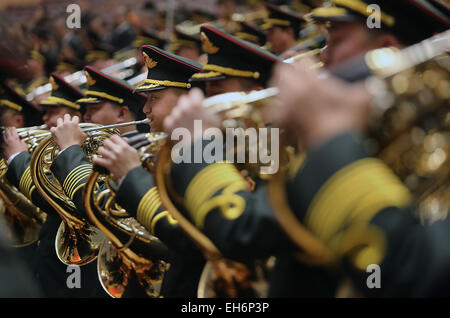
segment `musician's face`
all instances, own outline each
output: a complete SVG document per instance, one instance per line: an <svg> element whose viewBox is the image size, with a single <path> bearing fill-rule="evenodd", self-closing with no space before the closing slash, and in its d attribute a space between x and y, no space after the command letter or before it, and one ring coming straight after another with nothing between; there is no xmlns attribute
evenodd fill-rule
<svg viewBox="0 0 450 318"><path fill-rule="evenodd" d="M74 111L69 108L65 106L48 106L43 117L44 124L47 125L47 129L49 129L52 127L56 127L58 118L63 118L64 114L69 114L72 116L78 115L77 116L81 117L80 113L78 111Z"/></svg>
<svg viewBox="0 0 450 318"><path fill-rule="evenodd" d="M292 41L296 41L293 35L293 31L290 29L285 29L278 27L273 27L268 30L267 35L267 40L270 44L271 49L275 55L280 55L291 46Z"/></svg>
<svg viewBox="0 0 450 318"><path fill-rule="evenodd" d="M197 60L199 59L200 54L199 49L195 48L186 47L182 47L175 53L179 56L185 57L196 61Z"/></svg>
<svg viewBox="0 0 450 318"><path fill-rule="evenodd" d="M152 133L153 132L163 131L163 122L165 118L169 115L177 103L179 96L186 93L184 90L176 88L166 88L161 90L151 91L147 93L147 101L143 108L143 111L148 119L152 120L150 125Z"/></svg>
<svg viewBox="0 0 450 318"><path fill-rule="evenodd" d="M86 111L84 115L84 121L88 123L92 123L104 125L109 125L116 124L122 122L121 120L120 107L112 103L106 102L102 102L95 104L86 104Z"/></svg>
<svg viewBox="0 0 450 318"><path fill-rule="evenodd" d="M370 40L374 39L370 35L370 31L364 23L354 21L356 22L334 22L328 30L327 40L327 44L321 55L321 59L327 67L332 67L352 57L356 56L369 50L375 48L376 44Z"/></svg>
<svg viewBox="0 0 450 318"><path fill-rule="evenodd" d="M0 122L1 126L8 127L13 127L20 128L24 127L24 120L23 115L15 110L12 109L7 107L0 107Z"/></svg>

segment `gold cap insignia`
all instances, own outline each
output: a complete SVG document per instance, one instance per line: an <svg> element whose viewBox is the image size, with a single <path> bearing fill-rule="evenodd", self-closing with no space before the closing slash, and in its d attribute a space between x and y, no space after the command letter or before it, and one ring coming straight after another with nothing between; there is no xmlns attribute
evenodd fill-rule
<svg viewBox="0 0 450 318"><path fill-rule="evenodd" d="M219 51L219 47L214 46L213 44L208 38L204 32L202 32L201 35L202 47L205 52L209 54L214 54L218 52Z"/></svg>
<svg viewBox="0 0 450 318"><path fill-rule="evenodd" d="M157 66L158 62L155 61L151 58L144 52L142 52L144 59L145 64L147 67L147 68L151 69Z"/></svg>
<svg viewBox="0 0 450 318"><path fill-rule="evenodd" d="M84 71L87 81L87 82L89 86L93 86L96 82L90 75L87 71Z"/></svg>
<svg viewBox="0 0 450 318"><path fill-rule="evenodd" d="M55 81L53 76L51 76L49 82L50 80L51 87L52 85L52 90L55 91L59 88L59 86Z"/></svg>

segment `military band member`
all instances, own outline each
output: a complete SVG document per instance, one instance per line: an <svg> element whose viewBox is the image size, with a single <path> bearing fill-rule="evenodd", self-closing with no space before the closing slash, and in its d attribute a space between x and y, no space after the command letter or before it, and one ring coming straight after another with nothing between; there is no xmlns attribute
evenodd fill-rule
<svg viewBox="0 0 450 318"><path fill-rule="evenodd" d="M179 56L191 59L191 60L198 61L201 53L202 52L201 47L201 41L199 36L195 34L191 35L183 31L176 27L174 30L174 40L170 44L169 51Z"/></svg>
<svg viewBox="0 0 450 318"><path fill-rule="evenodd" d="M332 0L333 5L316 8L312 12L311 17L318 23L322 22L328 25L328 33L327 44L321 53L321 61L330 68L358 54L362 54L370 50L382 47L401 47L413 44L444 30L449 27L448 22L448 14L425 1L427 4L421 4L417 1L371 1L356 0L350 1ZM368 27L368 23L373 21L369 18L373 12L367 6L374 3L381 8L379 27ZM410 22L417 21L417 23Z"/></svg>
<svg viewBox="0 0 450 318"><path fill-rule="evenodd" d="M255 90L264 87L270 77L270 73L274 64L279 61L276 57L263 49L234 37L216 28L208 26L201 26L201 35L203 42L203 48L208 54L208 62L202 72L199 66L196 71L192 67L189 74L191 83L201 83L205 82L206 92L210 96L220 93ZM159 202L153 181L147 187L135 188L138 183L133 184L130 182L142 175L139 167L130 171L122 182L120 188L123 188L124 195L122 200L123 204L134 205L129 209L132 211L137 209L137 217L145 224L156 231L156 235L164 241L166 236L160 227L169 225L173 221L165 209L156 205L151 205L151 202ZM105 142L105 147L107 151L99 150L103 157L95 160L120 176L124 175L130 169L125 169L133 153L127 154L131 150L123 142L111 140L113 144ZM158 73L159 63L167 59L161 60L161 56L155 55L155 50L150 51L144 46L143 50L150 58L147 63L149 67L149 77L148 84L141 85L138 89L148 90L153 89L158 93L158 85L163 78L155 81L154 77L163 75L167 78L171 78L169 73ZM156 96L151 114L144 106L144 112L149 115L158 117L152 120L158 129L162 129L162 123L164 119L176 103L177 99L172 99L169 107L164 109L164 116L159 115L159 104L161 99ZM136 193L140 195L134 200L129 200L129 193ZM139 166L140 162L134 153L134 166ZM167 95L169 89L164 89L161 94ZM185 77L185 81L187 88L191 85ZM150 187L150 191L144 194L143 190ZM132 187L133 191L124 191ZM149 177L146 182L152 181ZM151 93L148 98L153 98ZM177 180L174 187L178 186ZM152 105L150 99L148 104ZM184 76L188 75L183 71ZM165 240L174 238L169 237ZM169 248L171 245L168 240Z"/></svg>
<svg viewBox="0 0 450 318"><path fill-rule="evenodd" d="M203 71L193 75L190 80L191 83L203 83L205 86L205 92L208 97L224 93L245 91L247 92L261 89L265 87L271 75L272 69L275 63L282 62L276 56L254 44L240 39L229 34L216 27L206 25L201 27L201 35L203 52L207 53L208 60L207 64L203 66Z"/></svg>
<svg viewBox="0 0 450 318"><path fill-rule="evenodd" d="M113 175L122 180L117 193L117 202L123 207L152 233L163 241L171 249L170 269L165 275L161 292L164 297L197 297L197 286L204 263L204 258L201 252L185 234L175 221L161 205L153 176L143 168L137 152L124 141L119 138L110 138L99 151L103 158L95 158L94 162L108 169ZM153 46L146 45L141 48L145 63L148 69L147 79L136 87L136 91L147 95L147 101L142 110L151 121L151 132L161 132L163 120L175 105L179 97L187 93L192 85L188 81L192 74L201 71L202 66L193 60L177 56Z"/></svg>
<svg viewBox="0 0 450 318"><path fill-rule="evenodd" d="M40 110L26 100L25 97L20 94L5 82L0 82L0 125L4 127L14 127L18 128L36 126L42 124L41 118L42 116Z"/></svg>
<svg viewBox="0 0 450 318"><path fill-rule="evenodd" d="M264 244L267 249L271 248L271 243L264 240L267 234L272 240L276 240L276 232L273 228L277 227L266 215L264 219L263 208L257 204L266 200L267 193L263 192L256 198L257 192L253 196L245 189L235 193L245 199L245 204L237 206L232 204L234 219L226 219L221 215L227 215L227 201L214 205L213 202L221 202L220 198L222 194L225 200L225 191L227 186L237 186L244 181L239 175L236 168L230 164L213 164L200 166L195 169L179 163L173 172L173 178L178 180L187 206L190 206L189 212L192 220L197 220L196 225L216 243L224 253L247 255L258 251L259 244ZM283 87L291 93L280 101L289 104L290 114L284 114L284 119L289 121L290 125L283 125L284 128L290 128L298 134L303 133L307 140L311 140L309 134L313 135L317 141L329 131L350 125L354 127L360 127L354 123L354 117L362 117L366 114L364 104L364 96L357 92L360 88L341 85L329 84L337 87L332 92L337 96L341 96L343 105L348 105L345 109L353 115L348 118L344 116L335 117L341 104L336 103L326 84L321 88L328 91L325 95L328 99L324 100L311 98L323 96L316 87L321 85L321 81L312 81L303 87L304 81L310 81L305 77L295 77L295 70L291 70L293 75L277 82L279 87ZM332 163L334 157L339 164L339 151L343 152L347 158L342 167L354 160L363 159L362 153L353 156L353 148L356 152L357 147L351 146L352 142L347 138L346 142L336 143L329 151L323 151L317 160L310 154L305 166L309 163L316 168L314 172L310 171L307 177L303 176L304 168L300 172L296 180L302 187L306 201L295 191L297 184L293 185L290 199L297 205L290 204L301 213L312 209L307 205L313 203L321 206L322 200L313 197L321 195L320 191L315 194L308 186L317 174L325 173L323 182L314 189L318 190L336 170L321 171L321 160L327 160ZM275 288L281 288L282 295L300 295L300 279L303 272L299 270L305 265L297 261L295 256L288 253L279 258L273 277L273 293ZM195 119L203 118L203 128L206 129L205 125L208 121L208 114L202 114L201 102L204 98L197 92L192 92L189 97L177 106L165 122L169 131L180 125L187 127L192 124L193 117L188 115L196 113ZM386 196L387 209L391 204L398 211L408 204L408 193L388 169L374 165L372 170L383 183L391 187L392 193ZM402 16L406 12L410 12L420 16L424 24L422 28L427 29L428 36L442 28L442 24L430 18L429 13L405 2L387 13L396 17L396 28L407 25L409 17ZM337 285L332 281L337 281L340 277L339 271L328 268L318 275L322 280L323 286L322 295L332 295ZM319 227L315 231L323 224L325 212L333 211L334 206L331 202L326 209L321 210L321 219L311 216L311 225ZM400 34L391 30L383 33L367 30L367 33L375 32L377 39L396 39L395 34ZM303 103L304 98L308 98L309 109L300 115L295 113L295 106ZM361 215L362 221L367 223L380 210L376 209ZM404 290L396 287L397 280L394 280L387 293L402 294ZM349 46L353 56L365 52L365 46ZM371 249L362 251L361 256L380 256L379 249L370 255ZM323 240L329 243L328 238L339 233L335 232L323 232ZM303 118L303 127L297 124L288 117ZM203 202L198 200L192 193L205 193ZM386 242L378 235L373 235L374 241L379 244ZM325 104L328 108L322 107L315 111L315 101ZM349 188L336 197L345 198L347 194L353 191ZM333 228L342 229L345 223L333 224ZM356 197L349 199L349 204L355 203L360 197ZM196 212L201 209L204 204L206 211L201 215ZM447 259L446 252L435 256ZM273 115L275 120L278 109L273 107ZM309 120L308 111L317 115ZM216 125L217 121L209 119L210 126ZM347 211L342 207L343 212L347 217L352 210ZM345 131L334 130L334 134L345 133ZM329 41L335 40L332 33L330 33ZM225 184L224 176L229 176L229 181ZM444 228L446 224L441 224L436 228ZM203 186L207 182L210 190ZM290 273L284 277L279 273ZM266 202L262 206L268 206L270 202ZM278 248L289 246L280 244ZM420 294L422 286L417 286ZM366 264L367 258L360 262ZM441 272L443 278L448 274ZM248 245L243 244L245 237L245 243L252 242ZM432 272L431 266L426 272ZM392 247L395 251L396 241ZM357 272L361 280L361 272ZM323 118L317 116L322 113ZM387 234L391 235L389 228ZM349 38L347 43L352 43ZM345 101L342 95L346 95ZM418 227L416 231L422 231ZM322 129L315 128L316 125ZM382 209L383 205L377 207ZM440 28L435 26L440 24ZM315 149L311 148L311 153ZM212 197L216 201L211 201ZM393 220L398 216L393 216ZM347 102L352 99L351 103Z"/></svg>
<svg viewBox="0 0 450 318"><path fill-rule="evenodd" d="M296 45L299 38L302 25L305 21L303 17L292 11L288 11L287 9L283 9L270 3L266 3L266 7L269 13L269 17L265 19L265 23L262 25L262 29L267 32L267 40L271 50L275 55L282 56L284 52L285 52Z"/></svg>
<svg viewBox="0 0 450 318"><path fill-rule="evenodd" d="M142 109L145 102L145 96L138 93L134 95L134 87L124 81L109 76L91 67L84 67L88 85L88 89L85 96L76 100L76 104L85 106L84 121L92 123L107 125L131 122L143 118ZM63 187L66 194L74 203L80 213L84 216L84 204L82 194L86 180L92 169L92 165L81 147L86 135L78 125L79 119L75 117L66 116L58 121L58 125L51 130L53 136L61 151L52 164L51 169L55 176ZM131 137L137 134L136 125L117 127L123 137Z"/></svg>
<svg viewBox="0 0 450 318"><path fill-rule="evenodd" d="M176 180L175 189L184 199L188 208L188 215L193 223L214 242L224 256L238 261L245 262L274 255L278 256L287 253L292 247L290 242L278 226L267 198L266 187L261 180L245 180L232 164L197 164L182 163L173 165L172 180ZM201 74L194 74L191 80L198 81L203 79L206 83L207 94L213 95L220 87L220 94L240 89L246 91L266 87L271 76L271 68L281 61L269 52L209 26L201 27L205 34L204 45L209 52L208 63ZM271 287L270 296L280 297L305 296L332 296L336 287L335 279L330 279L333 275L318 269L290 263L288 256L277 259L278 267L271 275L275 283ZM166 127L187 127L193 135L193 119L202 120L203 129L221 126L221 117L204 110L201 104L204 94L194 89L187 98L180 99L177 108L178 115L174 116L175 110L165 121ZM228 212L226 208L216 208L213 202L227 206L226 198L230 196L243 199L241 204L235 203L229 205L233 212ZM190 107L195 100L195 109ZM242 80L246 85L238 85ZM194 111L187 114L187 109ZM298 281L304 282L300 287ZM192 205L195 200L198 204ZM181 122L180 117L185 118ZM174 123L178 119L178 124Z"/></svg>
<svg viewBox="0 0 450 318"><path fill-rule="evenodd" d="M234 35L235 36L240 39L250 42L262 47L266 45L267 39L267 38L264 32L257 27L247 22L243 21L239 22L239 31L235 32Z"/></svg>
<svg viewBox="0 0 450 318"><path fill-rule="evenodd" d="M447 296L450 279L450 253L447 242L450 238L450 219L446 218L438 220L430 225L423 225L414 212L412 195L402 182L382 160L368 156L363 145L364 137L360 131L367 119L358 109L370 107L370 95L361 84L346 84L332 78L325 82L317 80L317 74L308 69L309 63L297 64L295 70L285 70L281 74L283 79L278 83L282 89L280 98L286 101L295 98L303 100L301 104L283 103L282 109L278 108L278 126L297 126L297 135L308 152L308 156L302 168L292 180L288 180L286 187L289 205L300 222L324 244L334 259L339 261L359 293L365 296L386 297L428 297ZM367 284L369 268L374 268L375 263L381 276L380 284L376 289ZM305 90L299 90L291 85L282 86L292 80L305 82ZM285 112L284 107L291 109Z"/></svg>
<svg viewBox="0 0 450 318"><path fill-rule="evenodd" d="M67 285L67 266L60 262L56 254L55 245L56 234L62 220L57 213L45 200L36 189L31 179L30 170L31 155L27 152L27 146L24 141L20 140L15 130L7 130L4 135L4 143L3 153L8 162L8 171L5 177L37 206L47 213L47 218L41 229L34 264L33 264L36 277L46 297L105 297L96 277L96 268L94 263L81 268L81 288L69 289ZM40 104L47 109L43 119L49 128L56 124L58 119L65 114L75 114L80 115L80 106L74 102L84 96L80 91L69 84L56 74L52 74L50 80L52 87L52 94Z"/></svg>

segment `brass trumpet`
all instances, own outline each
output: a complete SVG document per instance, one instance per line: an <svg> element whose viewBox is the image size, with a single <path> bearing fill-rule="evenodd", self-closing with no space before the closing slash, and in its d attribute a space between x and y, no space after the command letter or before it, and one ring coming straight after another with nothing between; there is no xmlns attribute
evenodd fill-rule
<svg viewBox="0 0 450 318"><path fill-rule="evenodd" d="M64 264L72 264L83 265L92 262L96 258L100 245L103 241L104 237L101 231L89 224L85 218L78 212L69 197L67 197L57 179L51 174L50 167L59 150L51 136L51 133L35 134L32 138L43 139L33 153L30 165L31 177L38 191L49 204L56 210L63 220L58 231L55 243L56 251L59 258ZM80 124L89 135L82 146L87 156L91 159L104 140L115 134L119 134L117 127L150 122L147 120L140 121L134 121L120 124L104 126L93 124Z"/></svg>

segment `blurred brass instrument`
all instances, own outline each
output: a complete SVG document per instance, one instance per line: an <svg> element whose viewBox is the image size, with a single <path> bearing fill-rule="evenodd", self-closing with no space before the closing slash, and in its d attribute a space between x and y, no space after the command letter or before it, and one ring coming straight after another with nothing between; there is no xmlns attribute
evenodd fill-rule
<svg viewBox="0 0 450 318"><path fill-rule="evenodd" d="M258 260L244 264L224 258L212 241L202 233L187 219L179 212L172 200L178 201L177 195L168 192L171 187L171 181L169 177L171 159L170 158L170 143L163 146L157 166L156 180L162 203L192 240L200 247L208 261L203 271L198 289L198 297L268 297L268 276L273 264L273 258ZM271 101L269 97L275 97L278 93L278 88L269 88L261 91L243 92L234 92L217 95L203 100L203 107L208 108L211 112L222 115L222 128L262 128L267 126L259 109ZM242 175L266 179L271 175L260 174L260 168L265 164L257 163L236 164ZM318 49L300 53L286 60L285 63L291 63L304 57L317 55L321 50ZM322 67L320 63L313 67ZM286 153L288 153L288 147L286 147ZM247 147L246 152L250 151Z"/></svg>
<svg viewBox="0 0 450 318"><path fill-rule="evenodd" d="M450 199L449 173L450 169L450 142L449 82L450 61L446 53L450 47L450 30L413 46L400 51L388 48L371 51L364 56L329 72L348 81L367 79L367 87L375 96L371 124L368 134L367 147L387 163L412 191L417 201L418 213L424 218L441 218L447 216ZM333 253L302 226L289 207L284 187L285 178L291 154L282 147L280 151L280 160L286 160L286 164L280 163L279 173L269 178L269 195L276 217L288 235L300 248L299 258L311 264L328 264L334 261ZM275 102L274 98L278 95L279 89L275 87L248 93L228 93L205 99L204 106L224 115L223 127L248 127L249 123L257 127L265 125L259 112L260 107ZM224 260L220 253L211 241L196 228L176 209L168 192L168 173L170 169L170 148L163 147L157 169L157 184L163 204L186 232L204 251L207 259L213 263L209 265L210 276L225 266L216 262ZM202 278L201 291L204 296L205 292L208 279ZM320 76L325 77L330 73L323 72Z"/></svg>
<svg viewBox="0 0 450 318"><path fill-rule="evenodd" d="M30 245L38 240L41 226L45 221L46 217L46 213L42 211L37 207L24 195L6 179L6 175L8 168L6 161L3 157L0 161L0 197L3 201L5 209L3 216L3 220L6 225L6 229L9 231L8 236L13 243L13 247L22 247ZM16 129L21 139L25 141L28 147L28 150L31 154L37 146L40 140L35 138L31 138L32 135L41 133L45 130L45 125L37 126L21 128ZM1 127L2 131L6 127Z"/></svg>
<svg viewBox="0 0 450 318"><path fill-rule="evenodd" d="M34 134L34 138L43 139L33 153L30 165L31 177L37 189L42 196L57 212L61 217L63 221L59 227L55 243L56 251L59 259L65 264L71 264L82 265L87 264L95 260L100 245L104 238L103 234L99 230L88 223L82 215L78 212L70 198L67 196L56 178L51 174L50 167L57 155L59 150L49 132L39 134ZM95 124L82 123L80 126L89 135L82 146L87 157L91 159L103 142L107 138L114 134L120 134L116 127L148 123L148 120L142 120L113 125L103 126Z"/></svg>
<svg viewBox="0 0 450 318"><path fill-rule="evenodd" d="M89 177L84 192L85 207L89 220L105 234L107 238L100 247L97 266L100 281L105 291L112 297L137 297L129 294L137 291L130 290L129 282L132 277L138 280L140 296L159 297L163 277L168 268L167 257L167 247L157 238L151 234L135 219L116 203L116 192L109 174L103 169L94 166L94 170ZM139 151L143 167L153 171L154 161L162 143L168 135L164 133L148 133L129 138L128 142ZM97 185L101 180L106 186L104 190L97 190Z"/></svg>
<svg viewBox="0 0 450 318"><path fill-rule="evenodd" d="M6 224L7 236L13 244L14 247L22 247L30 245L38 240L41 226L45 221L46 217L46 214L30 202L31 201L7 181L5 175L8 168L4 159L1 159L0 164L0 197L2 200L4 206L4 210L2 214L3 220Z"/></svg>

